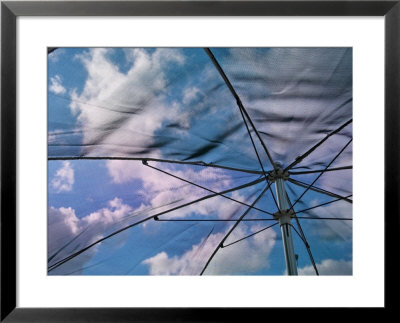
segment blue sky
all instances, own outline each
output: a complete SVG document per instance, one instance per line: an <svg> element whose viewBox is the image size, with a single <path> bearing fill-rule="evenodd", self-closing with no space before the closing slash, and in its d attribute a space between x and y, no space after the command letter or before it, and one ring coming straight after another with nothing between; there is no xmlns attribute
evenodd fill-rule
<svg viewBox="0 0 400 323"><path fill-rule="evenodd" d="M49 156L72 157L147 157L204 162L259 171L258 162L234 99L203 49L139 49L107 48L87 49L61 48L51 53L48 60ZM49 257L57 261L118 230L155 214L209 194L206 190L191 185L143 165L141 161L123 160L52 160L48 162L48 226ZM197 274L233 222L163 222L150 220L122 232L98 244L54 270L49 274L100 275ZM206 274L281 275L286 273L279 225L220 250L208 267ZM320 271L326 274L352 274L352 221L300 220ZM221 191L258 179L260 175L209 167L149 162L149 164L216 191ZM247 209L245 205L217 196L161 216L165 219L236 219ZM351 170L324 173L315 185L344 195L351 190ZM328 163L347 138L344 133L328 140L325 146L305 159L299 166L311 166L318 170L318 159ZM232 58L252 56L252 51L238 52L219 48L216 55L226 66L240 93L245 93L246 87L237 66L230 67ZM340 201L313 210L308 215L352 218L351 204ZM262 229L274 221L249 221L238 226L228 239L229 243ZM263 182L225 195L250 205L267 184ZM313 274L312 267L303 243L295 233L294 240L300 274ZM296 207L296 211L333 200L331 196L309 191ZM273 214L276 209L271 193L267 191L255 206ZM351 146L331 167L351 165ZM259 111L259 100L242 94L251 113ZM288 182L288 194L293 201L305 189ZM269 215L252 209L245 218L273 218ZM268 49L257 49L255 56L275 57L275 52ZM268 87L264 94L273 111L274 92ZM309 184L319 174L292 176ZM268 159L263 152L261 156L266 171L272 169ZM273 152L278 156L279 144L269 138ZM263 124L262 118L254 114L256 124ZM294 138L298 131L284 133ZM306 141L298 152L305 152ZM247 64L242 64L239 70L246 70Z"/></svg>

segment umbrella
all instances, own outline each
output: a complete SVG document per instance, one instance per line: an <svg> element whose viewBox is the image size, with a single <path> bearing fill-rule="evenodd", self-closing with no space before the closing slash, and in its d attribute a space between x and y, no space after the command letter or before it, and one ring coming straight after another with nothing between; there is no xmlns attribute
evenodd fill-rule
<svg viewBox="0 0 400 323"><path fill-rule="evenodd" d="M48 274L53 275L223 275L352 275L352 48L328 48L50 48L48 57Z"/></svg>

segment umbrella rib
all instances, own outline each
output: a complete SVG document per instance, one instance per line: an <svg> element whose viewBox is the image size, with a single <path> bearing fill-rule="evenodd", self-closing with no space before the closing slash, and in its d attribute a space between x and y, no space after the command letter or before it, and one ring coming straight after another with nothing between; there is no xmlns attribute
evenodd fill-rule
<svg viewBox="0 0 400 323"><path fill-rule="evenodd" d="M274 215L273 214L264 210L254 207L253 207L248 204L244 202L239 201L223 194L220 194L213 190L207 188L203 186L190 181L178 176L165 171L156 167L152 166L147 163L144 162L144 165L163 173L172 177L180 180L205 190L209 192L217 194L227 199L246 206L267 214L272 215Z"/></svg>
<svg viewBox="0 0 400 323"><path fill-rule="evenodd" d="M296 171L294 172L290 171L289 174L292 175L296 175L309 174L322 172L325 170L312 170L308 171ZM333 171L346 170L354 168L351 166L342 166L344 167L339 167L327 169L326 168L325 172Z"/></svg>
<svg viewBox="0 0 400 323"><path fill-rule="evenodd" d="M294 230L300 238L305 245L307 250L312 264L317 276L319 276L318 268L317 267L314 259L312 255L310 247L305 237L301 229L301 231L303 234L303 237L292 224L289 224ZM299 226L300 229L302 228Z"/></svg>
<svg viewBox="0 0 400 323"><path fill-rule="evenodd" d="M156 219L156 221L165 222L234 222L238 220L236 219ZM259 219L242 219L242 222L246 222L263 221L276 221L275 219L261 218Z"/></svg>
<svg viewBox="0 0 400 323"><path fill-rule="evenodd" d="M58 254L72 243L84 233L89 228L87 227L84 229L77 235L69 241L56 251L48 258L48 262L49 262L57 256Z"/></svg>
<svg viewBox="0 0 400 323"><path fill-rule="evenodd" d="M321 172L314 180L306 189L300 196L293 204L291 208L292 211L293 209L293 208L297 203L308 191L313 185L324 173L325 172ZM352 139L350 139L347 143L339 152L331 161L326 167L325 169L328 169L329 167L340 155L348 146L352 141Z"/></svg>
<svg viewBox="0 0 400 323"><path fill-rule="evenodd" d="M96 108L105 110L110 112L114 112L122 114L129 114L129 115L133 114L133 111L124 111L106 107L95 104L94 103L86 102L70 98L60 95L52 93L48 93L52 96L55 97L62 99L66 101L83 104L91 107L95 107Z"/></svg>
<svg viewBox="0 0 400 323"><path fill-rule="evenodd" d="M225 82L236 101L240 111L241 111L242 117L246 125L248 132L249 130L247 124L244 117L245 115L248 120L265 151L272 166L275 168L275 164L267 148L255 126L243 105L242 101L233 87L227 76L209 48L204 48L205 52L210 58L214 65ZM255 149L254 143L250 133L249 134ZM258 156L257 150L256 149L257 156Z"/></svg>
<svg viewBox="0 0 400 323"><path fill-rule="evenodd" d="M259 179L233 188L232 188L219 193L219 194L211 194L181 205L165 211L163 211L151 216L129 225L114 232L92 243L86 247L57 262L49 267L48 270L49 272L58 267L94 246L103 241L113 236L130 228L152 219L156 218L156 217L176 210L193 204L216 196L245 188L259 183L265 180L263 179Z"/></svg>
<svg viewBox="0 0 400 323"><path fill-rule="evenodd" d="M270 186L269 189L273 198L275 204L278 210L279 210L279 206L274 194L272 188L270 187L272 187L270 183L271 183L268 179L267 177L267 182Z"/></svg>
<svg viewBox="0 0 400 323"><path fill-rule="evenodd" d="M214 257L215 255L229 236L238 225L241 221L248 213L251 209L250 206L241 216L231 228L220 242L211 255L207 261L200 274L201 276L207 268L209 264ZM263 195L268 189L269 189L270 185L269 183L266 187L254 201L253 200L252 206L254 206Z"/></svg>
<svg viewBox="0 0 400 323"><path fill-rule="evenodd" d="M313 219L318 220L337 220L342 221L340 220L347 221L351 221L354 219L350 218L342 218L326 217L296 217L299 219L308 219L315 220Z"/></svg>
<svg viewBox="0 0 400 323"><path fill-rule="evenodd" d="M150 158L128 157L100 157L78 156L73 157L48 157L48 161L67 160L127 160L146 161L150 161L168 163L190 165L220 168L234 171L263 175L262 171L244 169L225 166L212 163L206 163L202 161L195 161L191 162L185 161L181 161L164 159Z"/></svg>
<svg viewBox="0 0 400 323"><path fill-rule="evenodd" d="M251 141L259 163L261 167L263 173L266 179L267 179L267 175L266 174L262 163L258 152L256 147L254 141L247 123L242 110L240 109L239 109L243 120L250 138ZM275 165L273 164L272 164L273 166Z"/></svg>
<svg viewBox="0 0 400 323"><path fill-rule="evenodd" d="M352 194L349 195L345 197L341 197L334 200L323 203L309 208L298 211L295 213L302 213L310 210L313 209L327 205L338 201L344 200L352 196Z"/></svg>
<svg viewBox="0 0 400 323"><path fill-rule="evenodd" d="M48 47L47 50L49 55L51 53L57 49L59 48L57 47Z"/></svg>
<svg viewBox="0 0 400 323"><path fill-rule="evenodd" d="M320 141L312 147L306 152L302 155L296 158L290 165L286 167L284 171L286 171L292 168L299 163L306 157L310 154L323 143L330 137L335 134L342 130L344 128L351 123L352 123L352 118L335 130L331 132L327 135Z"/></svg>
<svg viewBox="0 0 400 323"><path fill-rule="evenodd" d="M212 233L215 228L215 224L210 231L207 236L202 242L197 249L194 254L191 258L192 259L196 258L198 254L202 251L205 245ZM185 272L183 271L188 267L189 263L188 261L184 267L181 272Z"/></svg>
<svg viewBox="0 0 400 323"><path fill-rule="evenodd" d="M268 229L278 224L280 222L277 222L260 230L244 237L233 242L226 245L221 246L221 248L224 248L230 246L246 239L251 237Z"/></svg>
<svg viewBox="0 0 400 323"><path fill-rule="evenodd" d="M349 203L352 203L352 200L351 200L347 197L342 196L338 194L328 191L312 185L310 186L309 184L301 182L300 181L289 178L288 181L298 186L305 188L310 187L310 190L333 197L335 197L343 200Z"/></svg>

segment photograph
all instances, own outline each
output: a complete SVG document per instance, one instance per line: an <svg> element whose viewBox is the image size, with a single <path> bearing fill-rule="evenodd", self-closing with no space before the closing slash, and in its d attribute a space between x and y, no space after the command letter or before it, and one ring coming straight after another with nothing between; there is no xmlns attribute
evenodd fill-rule
<svg viewBox="0 0 400 323"><path fill-rule="evenodd" d="M400 0L364 1L347 0L285 1L201 1L197 0L165 1L28 1L6 0L1 2L1 235L0 322L230 322L275 313L298 317L296 311L324 310L338 318L342 310L367 309L381 316L398 307L392 290L397 281L396 267L399 203L399 110Z"/></svg>
<svg viewBox="0 0 400 323"><path fill-rule="evenodd" d="M276 276L295 275L353 275L353 230L352 226L353 158L353 47L141 47L47 47L47 275L63 276L68 275L232 275Z"/></svg>

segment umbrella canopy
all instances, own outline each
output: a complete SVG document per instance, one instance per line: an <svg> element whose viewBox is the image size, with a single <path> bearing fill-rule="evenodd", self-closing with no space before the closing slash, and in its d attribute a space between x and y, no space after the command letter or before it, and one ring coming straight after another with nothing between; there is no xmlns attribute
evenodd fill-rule
<svg viewBox="0 0 400 323"><path fill-rule="evenodd" d="M285 262L286 240L280 215L286 211L290 219L285 230L290 230L298 274L352 275L352 48L57 48L48 54L48 184L49 188L48 223L48 273L54 275L218 275L281 275L287 273Z"/></svg>

